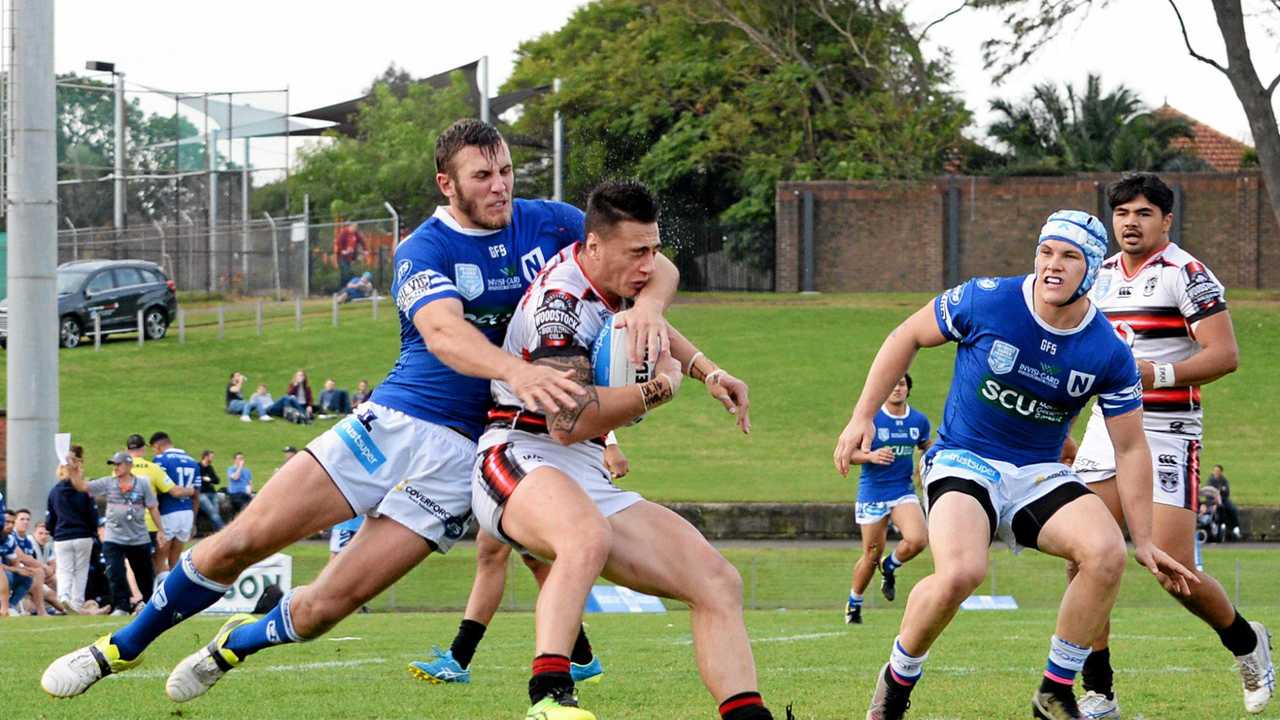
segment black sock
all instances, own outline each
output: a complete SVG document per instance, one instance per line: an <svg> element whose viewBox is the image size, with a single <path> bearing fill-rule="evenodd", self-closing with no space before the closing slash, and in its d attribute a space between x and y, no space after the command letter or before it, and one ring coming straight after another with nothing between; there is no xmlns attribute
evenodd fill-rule
<svg viewBox="0 0 1280 720"><path fill-rule="evenodd" d="M1081 673L1084 690L1098 693L1106 696L1110 700L1114 700L1113 679L1113 671L1110 661L1109 647L1101 650L1093 650L1086 659Z"/></svg>
<svg viewBox="0 0 1280 720"><path fill-rule="evenodd" d="M463 669L468 668L478 646L486 631L486 626L478 622L467 619L463 619L460 624L458 631L452 643L450 650L453 657Z"/></svg>
<svg viewBox="0 0 1280 720"><path fill-rule="evenodd" d="M584 627L580 625L580 629L570 656L571 662L578 665L586 665L591 663L594 657L591 645L585 631Z"/></svg>
<svg viewBox="0 0 1280 720"><path fill-rule="evenodd" d="M890 665L886 665L884 672L884 677L887 687L886 698L899 698L903 699L908 698L916 683L905 685L896 679ZM916 680L918 681L919 675Z"/></svg>
<svg viewBox="0 0 1280 720"><path fill-rule="evenodd" d="M1042 681L1039 690L1043 693L1048 693L1065 701L1068 697L1074 701L1073 686L1052 680L1047 677L1042 677Z"/></svg>
<svg viewBox="0 0 1280 720"><path fill-rule="evenodd" d="M560 695L564 693L572 693L574 685L569 669L569 658L560 655L544 654L536 657L533 662L533 673L528 686L531 703L535 705L547 695Z"/></svg>
<svg viewBox="0 0 1280 720"><path fill-rule="evenodd" d="M1236 656L1242 656L1253 652L1257 644L1257 634L1245 618L1237 611L1231 625L1224 629L1216 630L1223 645Z"/></svg>
<svg viewBox="0 0 1280 720"><path fill-rule="evenodd" d="M722 720L773 720L772 715L764 705L760 694L754 690L733 695L719 705L719 710Z"/></svg>

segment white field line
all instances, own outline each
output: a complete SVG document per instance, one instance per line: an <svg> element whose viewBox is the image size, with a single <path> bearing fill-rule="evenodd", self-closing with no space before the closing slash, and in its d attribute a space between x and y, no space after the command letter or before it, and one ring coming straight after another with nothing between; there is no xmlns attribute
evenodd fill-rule
<svg viewBox="0 0 1280 720"><path fill-rule="evenodd" d="M56 625L47 627L15 629L7 628L0 629L0 638L10 634L27 633L72 632L87 628L114 627L123 627L123 623L116 621L111 622L102 622L86 624L66 625Z"/></svg>
<svg viewBox="0 0 1280 720"><path fill-rule="evenodd" d="M852 634L847 632L818 632L787 636L760 638L751 638L752 644L775 642L793 642L849 635ZM694 643L690 637L672 642L676 645L691 645Z"/></svg>
<svg viewBox="0 0 1280 720"><path fill-rule="evenodd" d="M383 664L388 661L384 658L367 658L354 660L317 662L279 665L272 665L256 667L248 664L227 677L235 677L246 673L265 672L272 672L276 673L287 672L291 673L354 667L377 664ZM144 679L167 678L170 673L166 670L160 669L127 672L122 674L108 676L108 680L116 678L127 679Z"/></svg>

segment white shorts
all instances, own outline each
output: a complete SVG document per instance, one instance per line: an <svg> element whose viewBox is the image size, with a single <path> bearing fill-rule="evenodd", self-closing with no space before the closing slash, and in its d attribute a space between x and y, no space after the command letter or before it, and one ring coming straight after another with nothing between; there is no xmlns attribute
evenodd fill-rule
<svg viewBox="0 0 1280 720"><path fill-rule="evenodd" d="M349 416L309 443L306 449L321 463L356 514L379 514L388 516L422 536L444 552L465 533L470 513L470 472L475 454L475 442L450 429L371 402L364 402Z"/></svg>
<svg viewBox="0 0 1280 720"><path fill-rule="evenodd" d="M982 503L992 525L993 537L998 535L1017 553L1024 547L1037 548L1036 539L1042 526L1056 510L1076 498L1090 493L1070 467L1060 463L1039 463L1019 467L1010 463L985 458L966 450L945 448L927 457L922 474L930 507L944 492L957 491L969 494Z"/></svg>
<svg viewBox="0 0 1280 720"><path fill-rule="evenodd" d="M902 504L919 504L919 498L913 492L888 501L856 502L855 507L855 522L859 525L870 525L878 523L891 515L892 509Z"/></svg>
<svg viewBox="0 0 1280 720"><path fill-rule="evenodd" d="M192 539L194 527L194 512L190 510L179 510L161 515L162 528L165 535L169 538L185 543Z"/></svg>
<svg viewBox="0 0 1280 720"><path fill-rule="evenodd" d="M548 436L503 428L502 432L507 433L508 441L490 447L480 452L472 474L471 503L481 528L496 538L516 548L521 546L501 533L501 519L505 503L524 476L543 466L553 467L576 481L588 495L602 515L607 518L644 499L638 493L623 490L614 485L603 461L603 448L591 443L579 443L569 446L562 445Z"/></svg>
<svg viewBox="0 0 1280 720"><path fill-rule="evenodd" d="M1151 431L1146 431L1146 438L1152 455L1153 485L1153 499L1155 503L1192 510L1197 508L1201 443L1199 439ZM1091 416L1083 440L1078 448L1074 469L1085 483L1101 482L1115 477L1116 471L1114 449L1103 418Z"/></svg>

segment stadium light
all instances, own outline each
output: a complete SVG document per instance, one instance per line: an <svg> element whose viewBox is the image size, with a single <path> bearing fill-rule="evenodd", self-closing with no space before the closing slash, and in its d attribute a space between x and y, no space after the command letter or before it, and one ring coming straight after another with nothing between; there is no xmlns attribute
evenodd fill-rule
<svg viewBox="0 0 1280 720"><path fill-rule="evenodd" d="M86 70L112 73L114 80L114 180L113 225L116 230L123 229L125 222L125 193L126 195L124 160L125 143L124 96L124 73L117 71L114 63L102 61L87 61L85 65Z"/></svg>

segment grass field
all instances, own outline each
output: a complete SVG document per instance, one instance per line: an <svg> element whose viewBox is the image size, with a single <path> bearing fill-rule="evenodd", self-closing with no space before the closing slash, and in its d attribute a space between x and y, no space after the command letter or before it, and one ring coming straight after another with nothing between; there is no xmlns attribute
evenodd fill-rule
<svg viewBox="0 0 1280 720"><path fill-rule="evenodd" d="M456 613L379 613L350 617L324 639L262 652L229 676L205 698L179 707L164 698L163 679L177 661L206 642L221 621L198 617L158 640L139 669L105 681L83 698L51 701L38 688L38 677L49 660L120 625L105 618L16 618L0 621L0 703L6 717L81 720L88 717L133 718L416 718L428 720L516 718L524 711L528 662L532 649L532 617L526 612L499 613L474 660L471 686L429 686L411 679L403 668L433 643L447 644L459 619ZM898 604L872 599L862 626L843 626L841 610L852 553L838 549L731 545L724 551L746 574L754 559L759 595L768 597L771 609L746 612L763 693L781 720L783 704L793 703L798 719L861 718L897 628L907 588L930 567L926 558L904 566ZM1027 718L1027 702L1042 669L1063 580L1059 562L1031 552L1018 557L997 549L992 556L1001 593L1012 593L1024 608L1015 612L962 612L931 652L925 679L913 697L912 720ZM1113 653L1117 670L1117 688L1128 718L1196 720L1244 718L1238 677L1215 635L1162 594L1152 582L1131 566L1114 617ZM687 612L660 615L591 615L587 620L593 643L607 666L604 683L582 688L582 702L604 720L714 718L715 712L698 679L692 656ZM1242 609L1249 617L1280 626L1280 582L1270 550L1216 548L1206 553L1207 566L1229 586L1237 561L1242 569ZM433 558L402 582L402 593L466 593L473 556L466 545L445 559ZM318 569L323 553L319 545L297 547L299 581ZM1266 713L1253 718L1280 718L1279 702Z"/></svg>
<svg viewBox="0 0 1280 720"><path fill-rule="evenodd" d="M829 456L883 335L927 299L926 295L880 294L854 295L690 294L671 309L670 318L715 359L751 384L753 432L749 438L736 433L730 418L692 382L674 403L619 435L635 469L627 484L654 499L722 501L850 501L855 486L834 473ZM92 468L121 446L127 434L163 429L192 454L208 447L217 451L221 473L236 450L245 451L258 483L266 482L284 444L303 445L328 424L244 423L222 412L225 381L232 369L248 373L251 386L263 380L278 397L295 369L306 368L316 393L327 376L350 390L361 377L378 383L395 361L398 351L397 319L388 304L375 323L368 304L344 307L341 327L331 327L328 303L309 304L303 331L295 331L292 304L269 309L263 337L257 337L252 310L244 308L228 313L225 339L218 341L211 311L191 305L187 344L178 344L176 336L140 349L129 337L107 341L99 354L87 347L60 353L62 427L87 447ZM1240 371L1204 389L1208 420L1203 465L1225 464L1237 504L1280 504L1280 486L1272 481L1271 413L1280 389L1280 303L1273 295L1240 293L1231 309L1242 351ZM953 350L948 347L922 353L912 370L917 384L911 401L937 423L949 381Z"/></svg>

